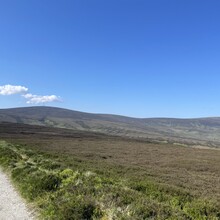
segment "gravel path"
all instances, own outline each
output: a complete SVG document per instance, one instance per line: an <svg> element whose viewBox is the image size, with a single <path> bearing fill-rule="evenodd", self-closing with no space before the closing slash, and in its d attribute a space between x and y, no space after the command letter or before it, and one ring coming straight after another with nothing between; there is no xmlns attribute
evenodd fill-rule
<svg viewBox="0 0 220 220"><path fill-rule="evenodd" d="M25 204L18 194L14 189L7 176L0 170L0 220L31 220L35 219L31 215L27 208Z"/></svg>

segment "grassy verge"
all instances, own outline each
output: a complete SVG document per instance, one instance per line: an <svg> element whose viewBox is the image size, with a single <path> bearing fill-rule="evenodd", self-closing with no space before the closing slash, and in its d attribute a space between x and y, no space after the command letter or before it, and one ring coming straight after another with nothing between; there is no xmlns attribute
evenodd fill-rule
<svg viewBox="0 0 220 220"><path fill-rule="evenodd" d="M31 150L22 145L10 144L1 140L0 145L0 165L11 172L12 179L17 186L24 198L35 204L40 214L40 218L45 219L66 219L74 219L78 220L83 219L100 219L104 220L113 219L176 219L215 220L220 219L220 214L219 207L213 202L194 196L190 193L181 189L163 184L159 184L146 178L139 179L138 181L126 174L126 176L120 174L117 170L104 168L97 170L92 165L82 161L73 161L70 164L70 159L62 155L57 156L50 154Z"/></svg>

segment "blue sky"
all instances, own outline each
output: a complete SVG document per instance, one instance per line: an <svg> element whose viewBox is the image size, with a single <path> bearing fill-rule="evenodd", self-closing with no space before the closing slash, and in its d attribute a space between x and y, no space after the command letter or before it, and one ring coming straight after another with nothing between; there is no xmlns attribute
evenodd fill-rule
<svg viewBox="0 0 220 220"><path fill-rule="evenodd" d="M220 91L220 30L219 26L220 16L220 0L214 0L109 0L18 0L0 1L0 89L5 85L21 86L28 88L28 92L10 95L0 95L0 108L17 107L35 105L29 98L46 99L52 95L58 97L41 104L97 113L109 113L139 117L189 117L220 116L220 103L219 99Z"/></svg>

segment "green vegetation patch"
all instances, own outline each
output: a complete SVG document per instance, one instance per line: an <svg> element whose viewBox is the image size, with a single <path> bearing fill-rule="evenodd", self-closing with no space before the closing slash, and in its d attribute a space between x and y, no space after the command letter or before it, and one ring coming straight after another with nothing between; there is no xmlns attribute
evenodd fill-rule
<svg viewBox="0 0 220 220"><path fill-rule="evenodd" d="M21 145L14 145L1 141L0 144L0 165L11 172L12 179L17 186L24 198L33 203L39 211L41 219L50 219L63 220L74 219L78 220L83 219L100 219L104 220L117 219L175 219L206 220L210 219L214 220L220 219L220 213L219 208L213 202L204 200L195 197L188 192L185 192L170 186L162 185L146 179L138 182L128 178L120 177L112 171L110 175L103 172L95 172L91 170L85 170L85 167L78 165L74 170L74 167L69 168L63 157L57 157L47 154L31 150Z"/></svg>

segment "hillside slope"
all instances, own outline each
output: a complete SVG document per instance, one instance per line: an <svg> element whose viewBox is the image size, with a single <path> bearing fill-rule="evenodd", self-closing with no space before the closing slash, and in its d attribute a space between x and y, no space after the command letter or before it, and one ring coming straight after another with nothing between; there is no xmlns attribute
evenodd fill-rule
<svg viewBox="0 0 220 220"><path fill-rule="evenodd" d="M93 131L113 135L125 136L130 137L147 138L162 141L167 141L185 144L206 145L217 147L220 145L220 118L181 119L161 118L140 119L122 116L101 114L93 114L52 107L25 107L27 108L0 109L0 123L5 122L30 124L31 125L37 125L72 129L86 131Z"/></svg>

